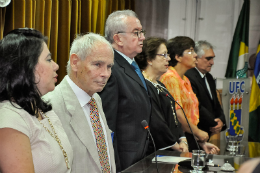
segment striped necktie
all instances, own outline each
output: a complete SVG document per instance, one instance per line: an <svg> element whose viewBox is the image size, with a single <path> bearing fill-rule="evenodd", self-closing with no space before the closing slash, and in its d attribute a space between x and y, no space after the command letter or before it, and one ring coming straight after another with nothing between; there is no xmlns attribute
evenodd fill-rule
<svg viewBox="0 0 260 173"><path fill-rule="evenodd" d="M96 141L97 149L98 149L99 159L101 166L102 173L110 173L110 167L109 160L107 152L107 148L106 144L105 137L101 124L99 117L99 113L97 107L96 102L94 98L90 98L92 99L87 103L90 105L90 116L91 122L95 137Z"/></svg>

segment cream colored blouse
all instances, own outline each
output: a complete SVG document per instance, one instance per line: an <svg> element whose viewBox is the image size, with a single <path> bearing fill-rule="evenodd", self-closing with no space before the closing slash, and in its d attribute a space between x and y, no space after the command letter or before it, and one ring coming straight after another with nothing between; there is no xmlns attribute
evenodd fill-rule
<svg viewBox="0 0 260 173"><path fill-rule="evenodd" d="M52 128L51 128L47 119L45 118L41 121L42 125L35 116L31 116L29 113L22 109L18 109L13 106L9 101L4 101L0 103L0 128L11 128L19 131L23 133L29 137L32 151L32 154L35 172L38 173L70 173L72 170L67 168L63 154L61 149L59 145L55 139L47 132L43 125L49 129L52 133ZM61 141L61 143L68 156L70 168L73 160L73 152L67 136L58 117L53 110L46 113L54 127L57 134ZM20 107L17 104L13 103L16 107Z"/></svg>

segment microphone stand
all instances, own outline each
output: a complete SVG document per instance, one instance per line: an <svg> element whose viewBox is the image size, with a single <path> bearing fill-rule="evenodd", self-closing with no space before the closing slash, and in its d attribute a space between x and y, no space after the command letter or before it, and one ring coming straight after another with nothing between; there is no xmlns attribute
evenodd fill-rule
<svg viewBox="0 0 260 173"><path fill-rule="evenodd" d="M184 111L182 107L178 102L173 99L175 98L170 97L169 94L165 94L167 95L165 96L169 98L179 105L183 113L188 125L191 132L196 143L198 150L200 150L199 144L198 143L193 132L188 120ZM200 153L198 153L197 160L197 170L198 172L199 163Z"/></svg>
<svg viewBox="0 0 260 173"><path fill-rule="evenodd" d="M188 120L184 111L181 105L171 97L170 98L169 94L167 94L165 95L179 105L183 113L188 125L191 132L193 136L197 146L198 150L200 150L199 144L198 143L193 132Z"/></svg>
<svg viewBox="0 0 260 173"><path fill-rule="evenodd" d="M144 120L140 123L143 125L144 129L147 129L148 131L148 133L150 136L151 137L155 152L154 151L155 155L155 159L157 171L157 173L159 173L158 167L157 156L156 152L156 148L151 132L150 134L150 130L148 124L146 120Z"/></svg>

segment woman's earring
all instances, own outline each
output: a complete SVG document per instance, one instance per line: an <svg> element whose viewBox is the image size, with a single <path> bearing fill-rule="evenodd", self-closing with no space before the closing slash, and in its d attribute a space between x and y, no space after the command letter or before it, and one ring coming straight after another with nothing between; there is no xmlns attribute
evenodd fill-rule
<svg viewBox="0 0 260 173"><path fill-rule="evenodd" d="M149 63L149 65L152 65L152 63Z"/></svg>

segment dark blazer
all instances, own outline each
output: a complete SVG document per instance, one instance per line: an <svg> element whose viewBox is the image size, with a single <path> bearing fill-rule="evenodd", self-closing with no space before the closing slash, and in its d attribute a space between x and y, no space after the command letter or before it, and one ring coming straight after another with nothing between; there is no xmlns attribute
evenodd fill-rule
<svg viewBox="0 0 260 173"><path fill-rule="evenodd" d="M150 122L150 130L154 140L155 145L157 150L160 149L170 146L171 146L177 142L179 142L179 138L181 137L185 137L184 133L181 127L181 123L178 121L177 114L176 115L176 119L178 124L176 125L173 113L176 113L175 106L175 104L171 95L167 90L161 87L159 91L159 95L157 89L151 82L147 81L148 87L149 89L152 102L152 116ZM153 153L154 151L154 147L151 141L150 140L147 155ZM159 84L165 88L167 88L162 83L158 81ZM172 98L171 99L166 96L167 95ZM171 106L173 106L173 110L172 108ZM171 103L172 100L172 105Z"/></svg>
<svg viewBox="0 0 260 173"><path fill-rule="evenodd" d="M193 68L184 73L186 77L188 77L191 83L192 88L198 99L199 103L199 118L200 120L198 124L198 128L202 130L207 132L210 136L211 135L210 128L215 126L218 124L213 120L216 118L220 118L224 125L222 131L226 129L226 121L225 116L217 97L216 89L216 85L214 80L211 74L210 73L206 73L206 77L211 90L211 92L213 99L211 99L210 95L204 80L200 75L197 69Z"/></svg>
<svg viewBox="0 0 260 173"><path fill-rule="evenodd" d="M102 92L99 93L102 99L103 108L107 121L109 127L114 133L114 147L116 159L117 172L125 169L143 158L144 158L147 149L148 143L148 133L142 126L140 121L145 120L149 123L150 119L151 108L150 99L148 92L144 87L142 81L132 67L118 52L114 51L114 65L112 68L112 72L111 76Z"/></svg>

